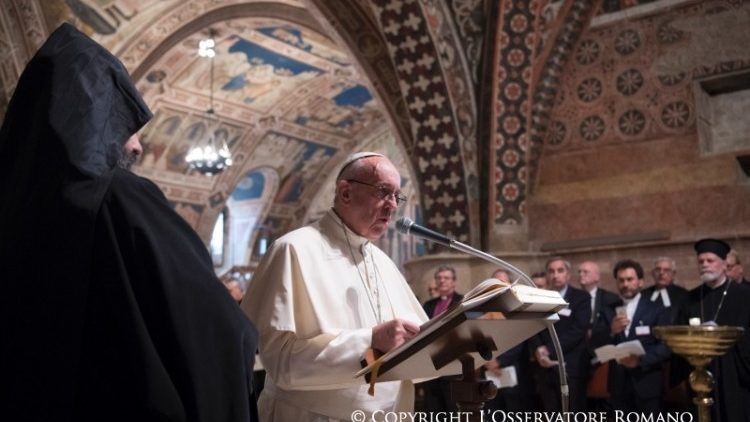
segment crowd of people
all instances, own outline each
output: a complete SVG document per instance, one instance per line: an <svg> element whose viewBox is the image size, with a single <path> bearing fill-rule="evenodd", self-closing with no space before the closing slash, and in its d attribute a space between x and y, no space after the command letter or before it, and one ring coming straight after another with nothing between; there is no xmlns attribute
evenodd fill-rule
<svg viewBox="0 0 750 422"><path fill-rule="evenodd" d="M686 381L690 368L682 358L672 355L666 344L655 336L654 327L670 325L684 325L698 317L701 324L750 327L750 307L744 306L750 298L750 284L745 280L739 255L727 243L716 239L702 239L694 244L697 260L696 276L702 283L690 291L677 282L675 260L665 256L655 257L650 273L652 282L646 282L646 272L640 262L624 259L614 263L611 276L617 291L608 291L600 286L603 277L598 263L586 260L577 265L577 286L574 286L574 267L564 257L553 257L547 261L543 272L534 273L531 278L537 287L557 291L570 305L559 312L555 328L561 344L569 389L569 410L576 412L594 411L611 413L615 411L655 414L661 412L693 411ZM543 331L486 363L481 371L490 379L498 379L506 371L513 371L516 381L511 385L501 385L495 398L486 403L488 410L519 411L560 411L562 407L557 365L562 361L556 356L549 333ZM717 380L712 410L715 420L730 421L746 420L748 413L745 409L750 388L748 372L750 341L742 339L727 355L713 361L711 369ZM423 305L429 317L435 317L462 298L456 290L456 270L444 265L435 270L434 281L428 287L437 286L433 297ZM419 406L426 411L455 411L446 386L450 380L443 378L419 385L418 392L423 399ZM644 352L602 362L597 357L596 348L638 340ZM494 272L492 277L509 283L512 277L503 269Z"/></svg>
<svg viewBox="0 0 750 422"><path fill-rule="evenodd" d="M411 412L415 401L412 380L380 382L374 390L354 375L369 358L375 359L415 337L428 319L441 314L462 298L455 291L456 271L446 266L435 271L435 298L422 306L394 262L372 243L385 234L399 206L405 202L399 173L389 158L374 152L359 152L346 159L335 180L334 206L318 221L277 238L263 258L244 297L235 283L221 284L215 275L209 254L195 231L174 211L157 185L127 170L142 151L137 133L152 116L119 60L71 25L64 24L50 36L20 77L0 132L0 271L0 319L3 344L0 350L0 412L7 421L301 421L362 420L379 412ZM671 354L653 334L653 326L692 321L749 328L750 294L739 257L721 240L705 239L695 244L702 285L688 292L674 284L674 261L658 257L653 270L654 286L644 290L644 271L639 263L624 259L613 266L618 293L602 290L598 265L587 261L578 266L580 289L572 286L573 266L560 256L548 260L544 273L532 275L536 286L557 290L570 306L559 311L556 327L564 356L556 356L549 334L542 332L485 364L485 374L501 375L510 366L517 367L517 385L501 391L489 405L498 409L561 409L556 367L563 364L569 379L571 411L608 407L656 412L664 408L664 366ZM750 336L744 336L729 353L711 363L717 380L715 421L738 421L750 416ZM608 398L601 402L590 402L594 347L639 339L645 353L597 365L609 368ZM455 410L444 379L436 379L426 389L428 410ZM254 375L256 351L268 375L259 397ZM683 372L675 361L671 371L679 382ZM509 278L499 270L494 277Z"/></svg>

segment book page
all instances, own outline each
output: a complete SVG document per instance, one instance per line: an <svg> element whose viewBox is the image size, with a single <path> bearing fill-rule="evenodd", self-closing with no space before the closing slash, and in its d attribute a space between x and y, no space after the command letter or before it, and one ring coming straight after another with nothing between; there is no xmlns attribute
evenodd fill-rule
<svg viewBox="0 0 750 422"><path fill-rule="evenodd" d="M509 289L510 289L510 284L494 278L490 278L480 283L466 294L461 302L461 308L465 309L476 306L487 301L489 299Z"/></svg>
<svg viewBox="0 0 750 422"><path fill-rule="evenodd" d="M645 350L639 340L634 340L622 343L617 345L617 348L628 355L634 355L641 356L645 354Z"/></svg>
<svg viewBox="0 0 750 422"><path fill-rule="evenodd" d="M515 366L501 367L501 373L499 376L489 371L486 371L485 374L486 379L491 381L495 384L498 389L514 387L518 384L517 374Z"/></svg>
<svg viewBox="0 0 750 422"><path fill-rule="evenodd" d="M559 291L552 290L542 289L535 287L530 286L526 285L518 284L512 287L512 289L519 299L523 300L527 297L529 301L536 301L543 300L540 298L547 298L557 300L561 298Z"/></svg>
<svg viewBox="0 0 750 422"><path fill-rule="evenodd" d="M510 286L510 284L494 278L490 278L483 281L473 288L466 293L462 302L466 302L467 301L488 293L496 289Z"/></svg>
<svg viewBox="0 0 750 422"><path fill-rule="evenodd" d="M594 351L599 362L603 363L613 359L620 359L632 355L642 356L646 353L639 339L626 342L615 345L605 345L594 350Z"/></svg>

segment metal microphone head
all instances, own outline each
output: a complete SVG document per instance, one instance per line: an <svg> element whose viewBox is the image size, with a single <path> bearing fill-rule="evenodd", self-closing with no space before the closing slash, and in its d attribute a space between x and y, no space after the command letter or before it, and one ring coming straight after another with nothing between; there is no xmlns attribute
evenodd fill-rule
<svg viewBox="0 0 750 422"><path fill-rule="evenodd" d="M411 227L414 223L412 220L407 217L402 217L396 221L395 228L396 226L397 231L403 234L409 234Z"/></svg>

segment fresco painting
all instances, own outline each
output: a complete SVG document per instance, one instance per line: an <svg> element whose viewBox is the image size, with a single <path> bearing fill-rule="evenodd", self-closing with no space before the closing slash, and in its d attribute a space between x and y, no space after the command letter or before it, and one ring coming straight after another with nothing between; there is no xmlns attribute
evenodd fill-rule
<svg viewBox="0 0 750 422"><path fill-rule="evenodd" d="M173 141L181 124L181 117L175 115L167 116L161 111L156 111L152 120L141 135L141 141L143 148L143 153L140 158L138 164L145 167L165 168L165 153Z"/></svg>
<svg viewBox="0 0 750 422"><path fill-rule="evenodd" d="M221 87L229 98L265 111L286 94L290 93L306 82L322 74L322 70L292 58L284 56L255 43L241 38L237 39L228 49L228 53L240 53L244 55L248 64L247 68L242 72L235 75Z"/></svg>
<svg viewBox="0 0 750 422"><path fill-rule="evenodd" d="M190 147L206 138L210 124L214 129L216 134L225 138L231 151L233 146L237 144L243 133L243 129L223 122L209 122L201 116L189 115L183 112L161 108L156 111L153 119L146 126L141 133L141 142L143 146L143 153L137 165L164 171L186 174L190 171L185 161L185 157Z"/></svg>
<svg viewBox="0 0 750 422"><path fill-rule="evenodd" d="M283 150L289 153L285 162L289 164L282 166L278 171L281 182L274 202L285 204L298 201L302 195L306 186L316 179L320 171L336 153L338 149L271 131L269 138L263 140L278 144L283 143Z"/></svg>
<svg viewBox="0 0 750 422"><path fill-rule="evenodd" d="M283 99L308 82L323 74L323 70L298 60L273 51L255 42L236 36L232 36L223 40L218 40L214 74L214 87L216 98L243 107L247 107L259 112L267 112L279 101ZM185 69L178 83L179 87L187 91L198 91L208 96L210 80L210 64L208 60L196 59Z"/></svg>
<svg viewBox="0 0 750 422"><path fill-rule="evenodd" d="M343 66L349 66L349 61L345 55L326 38L318 34L290 25L283 25L279 26L266 26L258 28L257 31L269 37L285 43L313 55Z"/></svg>
<svg viewBox="0 0 750 422"><path fill-rule="evenodd" d="M372 122L380 117L379 111L373 97L367 88L358 84L351 86L343 86L337 90L333 90L330 97L316 96L312 98L306 103L294 108L286 115L286 119L299 125L323 131L348 135L358 132Z"/></svg>
<svg viewBox="0 0 750 422"><path fill-rule="evenodd" d="M96 33L103 35L113 35L119 32L122 27L136 20L144 21L150 17L158 14L159 10L179 2L179 0L65 0L65 4L70 8L70 12Z"/></svg>

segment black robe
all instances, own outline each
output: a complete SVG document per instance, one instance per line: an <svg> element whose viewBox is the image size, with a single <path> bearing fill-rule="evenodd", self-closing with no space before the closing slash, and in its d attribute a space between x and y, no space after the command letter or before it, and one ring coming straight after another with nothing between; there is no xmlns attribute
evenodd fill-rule
<svg viewBox="0 0 750 422"><path fill-rule="evenodd" d="M121 63L112 54L66 23L51 35L22 74L0 130L0 378L0 419L11 421L249 421L258 419L250 385L258 334L215 276L207 250L193 230L172 209L156 185L115 166L124 142L152 117Z"/></svg>
<svg viewBox="0 0 750 422"><path fill-rule="evenodd" d="M712 420L727 422L750 421L750 287L727 281L723 285L715 289L711 289L703 284L689 292L688 299L678 318L678 323L686 324L690 318L700 318L702 322L714 320L719 325L738 326L745 328L745 333L725 355L712 361L708 368L715 377L716 384L713 395L715 403L712 407ZM727 290L722 304L725 286Z"/></svg>

